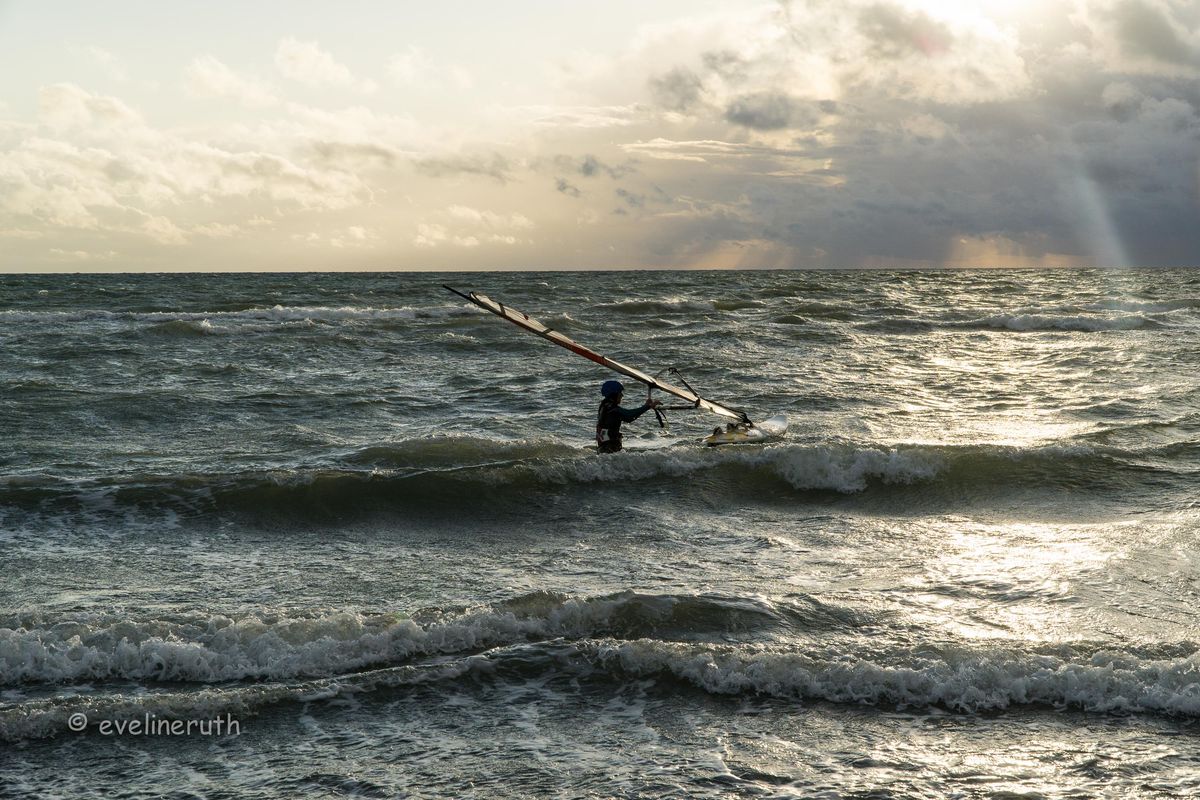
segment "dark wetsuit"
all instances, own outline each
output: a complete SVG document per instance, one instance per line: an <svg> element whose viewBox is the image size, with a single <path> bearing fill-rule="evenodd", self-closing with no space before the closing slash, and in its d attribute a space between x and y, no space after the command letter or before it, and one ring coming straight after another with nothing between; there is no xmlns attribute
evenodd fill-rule
<svg viewBox="0 0 1200 800"><path fill-rule="evenodd" d="M627 409L620 407L614 399L607 398L601 401L598 412L596 431L596 437L600 452L605 453L617 452L622 449L621 423L635 420L652 407L648 403L636 409Z"/></svg>

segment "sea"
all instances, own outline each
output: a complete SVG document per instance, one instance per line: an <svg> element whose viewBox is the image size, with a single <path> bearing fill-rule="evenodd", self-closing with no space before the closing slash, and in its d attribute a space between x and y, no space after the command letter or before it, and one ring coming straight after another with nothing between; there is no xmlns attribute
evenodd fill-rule
<svg viewBox="0 0 1200 800"><path fill-rule="evenodd" d="M1200 270L1049 269L65 275L0 275L0 796L26 798L1178 798L1200 796ZM600 384L615 375L468 303L442 286L484 293L611 357L654 374L673 368L701 394L758 418L787 414L788 435L768 444L705 448L699 441L724 419L680 408L625 425L625 451L599 455L593 438ZM626 406L642 404L644 388L627 380Z"/></svg>

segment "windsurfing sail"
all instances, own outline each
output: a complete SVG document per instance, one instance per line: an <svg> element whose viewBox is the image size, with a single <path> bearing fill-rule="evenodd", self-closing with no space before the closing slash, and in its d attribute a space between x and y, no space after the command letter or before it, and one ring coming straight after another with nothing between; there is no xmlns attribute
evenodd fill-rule
<svg viewBox="0 0 1200 800"><path fill-rule="evenodd" d="M442 286L482 308L522 328L594 362L649 386L680 398L695 407L749 424L751 419L744 412L704 398L688 388L682 388L662 381L640 370L623 364L594 351L557 332L526 314L476 292L464 293L446 285Z"/></svg>

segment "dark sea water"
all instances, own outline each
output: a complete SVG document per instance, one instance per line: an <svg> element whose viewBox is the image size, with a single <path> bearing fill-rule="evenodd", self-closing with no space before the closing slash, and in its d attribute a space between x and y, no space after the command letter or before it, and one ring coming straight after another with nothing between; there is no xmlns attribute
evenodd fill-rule
<svg viewBox="0 0 1200 800"><path fill-rule="evenodd" d="M1006 271L0 276L0 797L834 797L886 798L1197 797L1200 780L1200 271ZM700 392L760 417L788 414L790 434L779 444L707 449L696 444L720 419L674 410L664 431L648 416L626 428L627 452L601 456L590 446L599 384L611 374L451 296L439 284L483 291L614 357L653 372L675 365ZM114 733L114 723L236 720L236 735Z"/></svg>

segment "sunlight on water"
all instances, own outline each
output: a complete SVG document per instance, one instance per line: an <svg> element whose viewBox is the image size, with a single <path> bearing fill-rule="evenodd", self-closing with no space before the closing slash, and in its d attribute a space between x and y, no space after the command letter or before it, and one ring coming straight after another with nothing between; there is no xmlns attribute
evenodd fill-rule
<svg viewBox="0 0 1200 800"><path fill-rule="evenodd" d="M1200 442L1200 279L1191 270L739 273L721 273L407 275L2 278L0 293L0 413L11 431L0 465L0 687L0 766L18 796L113 796L133 765L158 794L317 795L572 796L1135 796L1147 784L1186 797L1196 792L1198 565ZM599 386L609 373L450 296L440 283L485 291L640 369L679 368L706 397L791 420L787 439L764 446L700 447L714 420L674 410L665 429L646 416L626 426L626 453L600 457L591 447ZM186 721L233 713L247 732L221 740L120 738L70 728L73 715L125 723L147 714Z"/></svg>

